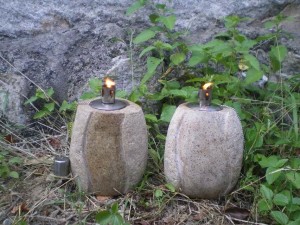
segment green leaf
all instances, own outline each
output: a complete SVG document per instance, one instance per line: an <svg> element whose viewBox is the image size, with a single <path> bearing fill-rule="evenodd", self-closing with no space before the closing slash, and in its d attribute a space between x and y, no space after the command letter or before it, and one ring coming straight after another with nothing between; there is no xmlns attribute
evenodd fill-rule
<svg viewBox="0 0 300 225"><path fill-rule="evenodd" d="M269 201L267 202L272 202L273 195L274 195L272 190L268 188L264 185L261 185L260 188L260 192L265 199Z"/></svg>
<svg viewBox="0 0 300 225"><path fill-rule="evenodd" d="M150 14L149 17L150 21L154 24L155 24L159 21L157 20L161 17L159 15L154 13L155 14Z"/></svg>
<svg viewBox="0 0 300 225"><path fill-rule="evenodd" d="M145 114L145 119L148 121L157 123L156 122L158 121L156 116L152 114Z"/></svg>
<svg viewBox="0 0 300 225"><path fill-rule="evenodd" d="M22 160L22 159L18 157L14 157L9 160L9 164L21 164Z"/></svg>
<svg viewBox="0 0 300 225"><path fill-rule="evenodd" d="M169 93L174 96L177 97L186 98L187 96L187 92L184 90L170 90Z"/></svg>
<svg viewBox="0 0 300 225"><path fill-rule="evenodd" d="M161 59L153 57L148 57L147 62L147 72L150 73L154 73L156 69L163 60L164 59Z"/></svg>
<svg viewBox="0 0 300 225"><path fill-rule="evenodd" d="M75 102L68 103L66 100L64 100L61 105L59 109L59 112L63 112L68 110L73 111L77 108L76 107L77 103Z"/></svg>
<svg viewBox="0 0 300 225"><path fill-rule="evenodd" d="M145 1L137 1L135 2L127 9L126 14L128 16L132 14L138 10L145 5Z"/></svg>
<svg viewBox="0 0 300 225"><path fill-rule="evenodd" d="M273 155L269 156L271 157L266 157L262 155L256 155L261 158L258 160L259 164L262 168L272 167L272 166L277 164L278 160L279 161L277 156Z"/></svg>
<svg viewBox="0 0 300 225"><path fill-rule="evenodd" d="M146 53L154 49L155 49L157 48L153 46L149 46L143 50L140 54L139 56L140 58Z"/></svg>
<svg viewBox="0 0 300 225"><path fill-rule="evenodd" d="M119 213L118 212L118 203L117 202L113 203L113 204L111 208L111 211L115 214Z"/></svg>
<svg viewBox="0 0 300 225"><path fill-rule="evenodd" d="M141 81L141 85L145 84L149 79L153 76L156 69L163 60L164 59L160 59L153 57L148 57L147 62L147 73L146 73Z"/></svg>
<svg viewBox="0 0 300 225"><path fill-rule="evenodd" d="M204 51L203 53L193 54L188 63L189 66L194 66L200 63L207 63L209 59L209 57Z"/></svg>
<svg viewBox="0 0 300 225"><path fill-rule="evenodd" d="M155 197L158 198L162 197L163 195L163 193L161 189L156 189L155 192Z"/></svg>
<svg viewBox="0 0 300 225"><path fill-rule="evenodd" d="M176 193L174 192L176 191L174 185L170 183L165 184L165 185L172 193Z"/></svg>
<svg viewBox="0 0 300 225"><path fill-rule="evenodd" d="M180 83L177 81L169 81L165 83L165 84L167 88L172 90L173 89L179 89L180 87ZM161 83L163 83L162 81Z"/></svg>
<svg viewBox="0 0 300 225"><path fill-rule="evenodd" d="M174 15L170 15L172 16L165 17L161 17L160 20L169 30L173 30L176 20L176 16Z"/></svg>
<svg viewBox="0 0 300 225"><path fill-rule="evenodd" d="M250 66L258 71L260 70L260 65L258 60L257 59L257 58L250 54L246 54L245 56L244 54L244 59L250 64L248 65L252 65Z"/></svg>
<svg viewBox="0 0 300 225"><path fill-rule="evenodd" d="M257 204L258 208L258 211L261 212L267 211L271 210L273 206L272 203L267 202L265 199L260 199Z"/></svg>
<svg viewBox="0 0 300 225"><path fill-rule="evenodd" d="M286 47L282 45L277 45L279 46L273 46L271 49L270 54L271 56L276 58L277 61L281 63L285 58L286 57L288 52Z"/></svg>
<svg viewBox="0 0 300 225"><path fill-rule="evenodd" d="M281 171L273 173L274 171L278 170L277 168L269 167L268 169L267 167L266 174L266 179L268 184L272 184L273 183L278 179L282 172Z"/></svg>
<svg viewBox="0 0 300 225"><path fill-rule="evenodd" d="M244 81L246 85L250 84L257 81L262 78L263 74L264 73L260 70L257 70L253 68L252 68L248 70L247 73L246 77Z"/></svg>
<svg viewBox="0 0 300 225"><path fill-rule="evenodd" d="M33 118L35 119L39 119L44 117L48 115L49 115L49 111L43 110L41 110L36 113L35 114Z"/></svg>
<svg viewBox="0 0 300 225"><path fill-rule="evenodd" d="M287 224L290 225L299 225L300 224L300 220L296 220L298 221L291 221Z"/></svg>
<svg viewBox="0 0 300 225"><path fill-rule="evenodd" d="M111 213L109 211L105 210L106 211L102 211L98 213L97 213L95 218L96 222L102 225L108 225L111 221Z"/></svg>
<svg viewBox="0 0 300 225"><path fill-rule="evenodd" d="M273 211L272 210L271 215L275 220L277 222L281 225L284 225L288 224L289 220L286 214L280 211Z"/></svg>
<svg viewBox="0 0 300 225"><path fill-rule="evenodd" d="M10 173L9 171L9 176L13 178L17 178L15 179L19 178L19 174L15 171L11 171Z"/></svg>
<svg viewBox="0 0 300 225"><path fill-rule="evenodd" d="M86 92L84 93L80 96L80 99L85 100L94 98L100 95L93 92Z"/></svg>
<svg viewBox="0 0 300 225"><path fill-rule="evenodd" d="M273 199L273 203L276 205L281 206L285 206L289 204L289 200L288 197L283 194L279 194L281 193L277 194L276 194Z"/></svg>
<svg viewBox="0 0 300 225"><path fill-rule="evenodd" d="M274 27L275 25L276 27L276 23L275 22L271 20L272 21L268 21L263 24L265 28L269 29Z"/></svg>
<svg viewBox="0 0 300 225"><path fill-rule="evenodd" d="M292 198L292 204L297 205L299 205L300 207L300 198L299 197L296 197Z"/></svg>
<svg viewBox="0 0 300 225"><path fill-rule="evenodd" d="M166 122L170 122L173 115L176 109L176 106L172 105L164 104L163 106L160 120Z"/></svg>
<svg viewBox="0 0 300 225"><path fill-rule="evenodd" d="M134 38L133 42L134 44L138 44L146 41L154 37L156 33L153 31L149 29L147 30L142 31L139 35L138 35Z"/></svg>
<svg viewBox="0 0 300 225"><path fill-rule="evenodd" d="M176 53L171 55L170 58L171 62L175 65L178 65L184 61L186 57L184 53L180 52L181 53Z"/></svg>
<svg viewBox="0 0 300 225"><path fill-rule="evenodd" d="M53 111L55 107L55 103L53 102L51 103L49 103L45 104L43 110L45 108L46 109L50 112L52 112Z"/></svg>
<svg viewBox="0 0 300 225"><path fill-rule="evenodd" d="M288 172L287 174L286 172L286 177L294 186L295 187L298 189L300 189L300 173L298 172Z"/></svg>
<svg viewBox="0 0 300 225"><path fill-rule="evenodd" d="M24 104L26 105L32 103L38 99L38 97L34 95L34 96L31 97L27 100L26 100Z"/></svg>
<svg viewBox="0 0 300 225"><path fill-rule="evenodd" d="M54 89L52 87L50 88L47 90L46 89L47 97L51 97L54 93Z"/></svg>
<svg viewBox="0 0 300 225"><path fill-rule="evenodd" d="M276 168L282 168L280 167L284 166L284 164L289 160L287 159L281 159L273 166Z"/></svg>
<svg viewBox="0 0 300 225"><path fill-rule="evenodd" d="M102 88L102 80L98 78L93 78L89 80L89 86L91 90L95 93L99 93L99 95Z"/></svg>
<svg viewBox="0 0 300 225"><path fill-rule="evenodd" d="M133 102L137 102L141 96L141 94L139 90L138 89L134 89L136 90L133 90L131 94L130 94L128 99Z"/></svg>

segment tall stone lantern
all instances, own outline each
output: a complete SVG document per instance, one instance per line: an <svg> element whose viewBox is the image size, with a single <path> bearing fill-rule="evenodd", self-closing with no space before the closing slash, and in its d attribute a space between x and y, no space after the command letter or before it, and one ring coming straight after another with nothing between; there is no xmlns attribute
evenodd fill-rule
<svg viewBox="0 0 300 225"><path fill-rule="evenodd" d="M227 107L220 107L211 105L212 89L211 82L203 86L199 92L200 104L183 103L176 110L170 123L168 130L165 149L164 170L167 181L173 184L177 190L193 198L216 199L230 192L236 184L239 177L242 165L244 137L240 121L234 109Z"/></svg>
<svg viewBox="0 0 300 225"><path fill-rule="evenodd" d="M141 108L137 105L127 100L115 99L115 84L113 81L106 79L102 88L102 98L91 101L84 101L79 103L73 128L70 150L70 157L72 172L83 191L90 193L94 193L105 196L112 196L125 193L140 181L144 172L147 161L147 131L144 116Z"/></svg>

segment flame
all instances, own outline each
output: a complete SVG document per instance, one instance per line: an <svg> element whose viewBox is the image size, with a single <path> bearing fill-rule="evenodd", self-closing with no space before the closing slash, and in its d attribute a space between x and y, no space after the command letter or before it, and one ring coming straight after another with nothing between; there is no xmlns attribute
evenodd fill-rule
<svg viewBox="0 0 300 225"><path fill-rule="evenodd" d="M109 78L106 78L105 81L105 85L109 88L110 88L115 85L115 82Z"/></svg>
<svg viewBox="0 0 300 225"><path fill-rule="evenodd" d="M209 88L214 84L210 82L205 84L201 87L203 88L201 89L206 90Z"/></svg>

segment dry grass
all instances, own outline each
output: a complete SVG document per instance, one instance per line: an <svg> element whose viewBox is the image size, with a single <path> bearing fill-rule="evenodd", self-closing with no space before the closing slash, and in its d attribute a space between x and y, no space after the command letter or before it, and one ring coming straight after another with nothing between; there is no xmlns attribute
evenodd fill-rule
<svg viewBox="0 0 300 225"><path fill-rule="evenodd" d="M231 218L224 210L230 207L251 208L249 201L250 197L244 195L243 191L238 191L224 199L216 201L200 200L192 200L182 194L170 191L166 186L162 173L151 173L147 170L143 182L134 190L124 195L115 198L85 194L80 191L76 185L74 177L61 178L53 176L52 171L53 156L61 154L68 155L69 146L67 132L62 123L57 121L50 126L39 122L23 127L16 127L2 120L0 126L3 133L10 134L13 138L11 142L1 141L0 145L4 148L9 150L11 155L17 155L23 159L23 165L15 169L21 174L20 179L12 179L0 180L0 189L1 193L0 202L0 222L9 218L15 224L21 224L23 220L30 224L95 224L95 216L97 212L107 209L114 202L118 202L120 212L124 219L130 223L143 225L154 224L207 224L215 225L240 224L259 224L259 223ZM160 197L156 197L155 192L159 188L164 194ZM252 212L249 220L256 220L256 213ZM153 167L150 160L149 168Z"/></svg>

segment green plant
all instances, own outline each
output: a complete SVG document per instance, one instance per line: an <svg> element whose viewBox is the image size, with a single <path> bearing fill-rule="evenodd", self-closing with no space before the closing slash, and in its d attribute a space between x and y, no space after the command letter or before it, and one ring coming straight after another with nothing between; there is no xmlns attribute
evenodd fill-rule
<svg viewBox="0 0 300 225"><path fill-rule="evenodd" d="M272 155L266 158L264 155L258 154L255 158L261 167L261 168L266 169L266 182L260 185L260 196L257 205L259 211L263 214L270 213L271 217L279 224L284 225L294 225L300 223L300 198L298 197L300 192L300 159L298 158L285 159L278 156Z"/></svg>
<svg viewBox="0 0 300 225"><path fill-rule="evenodd" d="M37 102L38 100L42 107L43 108L37 110L33 118L38 119L43 118L52 114L55 112L55 107L56 105L59 109L57 110L61 113L66 113L69 111L73 112L76 109L77 103L75 102L68 103L68 102L64 100L61 105L52 98L54 92L53 88L50 88L46 90L45 91L39 88L38 88L33 96L28 99L25 103L25 105L30 104L34 106L33 103Z"/></svg>
<svg viewBox="0 0 300 225"><path fill-rule="evenodd" d="M14 178L19 178L19 173L13 169L16 165L20 165L22 162L21 158L19 157L11 157L9 156L9 152L4 150L0 150L0 177L5 178L9 177Z"/></svg>
<svg viewBox="0 0 300 225"><path fill-rule="evenodd" d="M262 215L272 219L281 224L298 223L298 200L296 196L299 192L297 184L300 170L293 163L298 160L296 150L300 147L299 136L299 114L300 90L299 86L300 76L296 74L286 80L281 76L282 64L286 57L288 51L286 47L280 43L281 37L289 35L280 29L281 23L291 19L280 14L265 23L265 27L274 29L267 34L252 40L239 31L239 23L251 20L233 15L226 17L224 23L226 31L217 35L210 41L206 43L189 44L183 39L186 33L175 30L176 17L165 4L156 4L149 1L138 0L127 11L128 16L146 5L152 7L153 11L149 16L151 26L143 30L133 39L133 43L140 48L139 58L145 61L147 70L141 80L140 85L135 88L129 96L130 101L139 102L143 98L158 105L157 110L152 110L145 115L151 137L149 145L151 158L158 169L163 159L164 140L159 138L164 136L166 131L165 127L170 121L177 105L183 101L193 102L197 100L197 91L202 83L212 81L214 85L213 102L216 104L229 106L234 108L240 117L245 133L245 148L243 172L244 176L241 182L242 189L246 189L252 193L254 199L258 201L258 208ZM279 160L278 164L266 166L266 184L264 180L264 175L257 168L263 158ZM269 82L263 89L256 84L263 76L273 76L279 73L279 82ZM290 208L282 203L278 203L287 189L292 197L288 201ZM158 87L155 92L150 92L147 84L150 80L154 81ZM263 192L267 188L273 192L272 199L267 199ZM255 192L255 185L261 181L261 194ZM163 196L161 191L157 190L155 196L159 199ZM273 205L265 210L266 203L270 204L270 200ZM262 52L263 60L259 62L258 57Z"/></svg>
<svg viewBox="0 0 300 225"><path fill-rule="evenodd" d="M125 221L121 215L118 211L118 204L116 201L111 207L110 209L101 211L100 212L96 214L96 222L102 225L129 225Z"/></svg>

